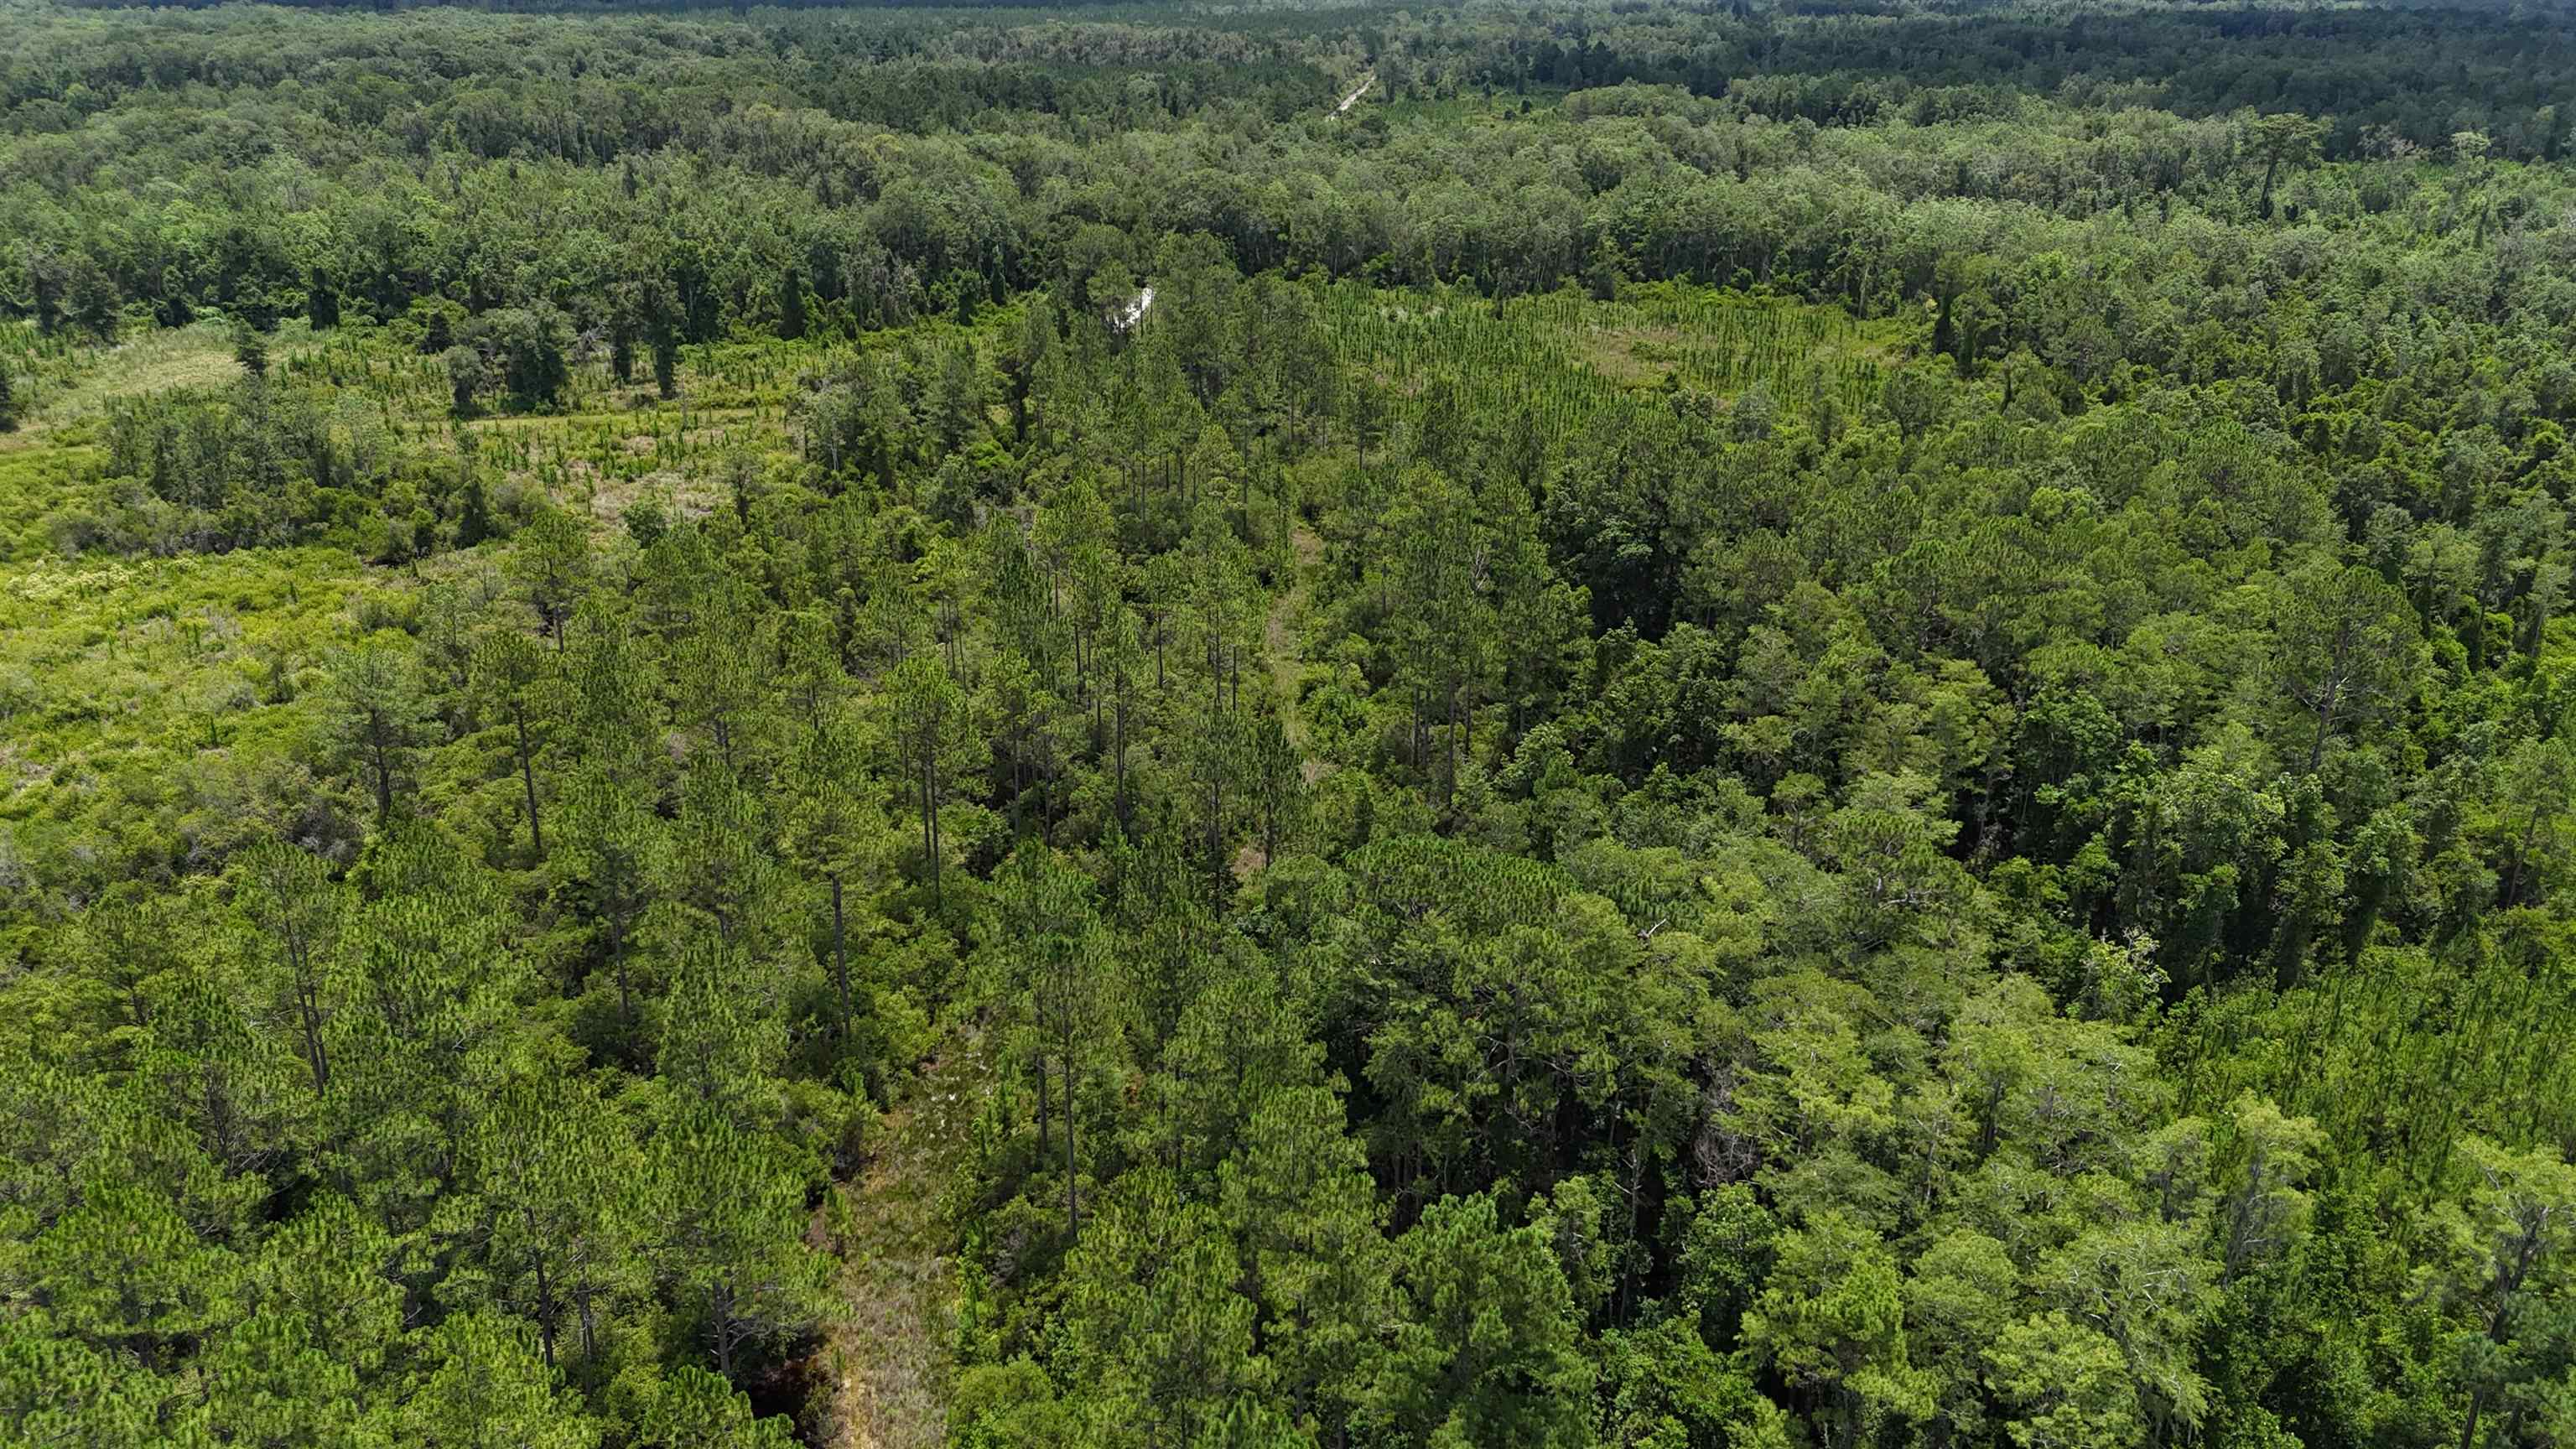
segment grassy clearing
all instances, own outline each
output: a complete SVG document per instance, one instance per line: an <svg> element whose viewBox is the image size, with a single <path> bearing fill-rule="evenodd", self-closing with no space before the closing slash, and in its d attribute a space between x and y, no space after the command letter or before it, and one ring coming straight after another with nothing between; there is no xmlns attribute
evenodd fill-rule
<svg viewBox="0 0 2576 1449"><path fill-rule="evenodd" d="M1627 287L1616 302L1598 302L1572 290L1494 301L1461 291L1394 293L1351 286L1335 287L1325 316L1345 357L1390 383L1405 406L1420 407L1433 377L1452 378L1468 414L1533 417L1552 439L1578 431L1605 410L1635 406L1666 380L1731 401L1758 383L1784 408L1811 406L1827 399L1850 413L1867 407L1897 340L1897 323L1859 323L1838 308L1680 284L1660 283Z"/></svg>
<svg viewBox="0 0 2576 1449"><path fill-rule="evenodd" d="M298 549L150 560L35 558L0 568L0 829L15 846L41 858L112 831L96 853L162 860L173 873L229 842L290 827L297 799L311 795L324 750L312 734L312 714L296 707L328 649L380 623L366 602L385 585L342 550Z"/></svg>
<svg viewBox="0 0 2576 1449"><path fill-rule="evenodd" d="M31 331L21 328L19 337L0 343L33 386L34 395L25 423L17 434L0 436L0 449L30 447L48 430L104 415L110 402L120 398L226 385L241 375L228 325L210 318L182 328L142 330L112 347L38 348ZM322 346L300 320L285 324L267 341L272 367L290 367Z"/></svg>
<svg viewBox="0 0 2576 1449"><path fill-rule="evenodd" d="M1854 321L1841 309L1659 284L1633 288L1616 304L1592 304L1568 323L1581 362L1615 381L1631 386L1659 384L1668 373L1684 385L1730 398L1758 382L1785 396L1810 397L1827 390L1849 405L1877 382L1893 340Z"/></svg>

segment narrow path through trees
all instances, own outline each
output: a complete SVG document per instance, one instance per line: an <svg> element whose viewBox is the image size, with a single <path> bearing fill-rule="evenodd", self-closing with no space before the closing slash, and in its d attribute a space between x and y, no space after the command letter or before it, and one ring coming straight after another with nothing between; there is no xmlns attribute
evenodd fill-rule
<svg viewBox="0 0 2576 1449"><path fill-rule="evenodd" d="M1274 600L1265 623L1265 662L1271 677L1286 737L1300 757L1302 778L1311 786L1330 770L1329 764L1317 756L1310 743L1310 733L1300 707L1300 678L1303 666L1293 628L1311 596L1313 574L1321 558L1322 542L1309 526L1299 522L1292 533L1294 577Z"/></svg>
<svg viewBox="0 0 2576 1449"><path fill-rule="evenodd" d="M957 1296L956 1266L947 1253L938 1206L991 1078L974 1042L959 1044L921 1070L906 1101L887 1113L879 1125L877 1150L855 1180L836 1186L848 1215L838 1224L847 1257L841 1287L845 1310L827 1329L821 1356L831 1384L832 1420L826 1442L840 1449L933 1449L946 1441L947 1378ZM816 1228L828 1232L828 1206Z"/></svg>

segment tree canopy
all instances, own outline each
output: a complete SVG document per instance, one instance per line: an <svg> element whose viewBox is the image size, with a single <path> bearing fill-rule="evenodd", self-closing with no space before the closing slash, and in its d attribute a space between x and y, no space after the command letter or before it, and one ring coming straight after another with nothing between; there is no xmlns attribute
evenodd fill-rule
<svg viewBox="0 0 2576 1449"><path fill-rule="evenodd" d="M2576 188L2562 155L2570 31L2547 9L1557 5L1434 9L126 8L13 0L0 72L0 1443L118 1445L1059 1446L1730 1449L2348 1444L2545 1449L2574 1433L2576 774L2566 431L2576 413Z"/></svg>

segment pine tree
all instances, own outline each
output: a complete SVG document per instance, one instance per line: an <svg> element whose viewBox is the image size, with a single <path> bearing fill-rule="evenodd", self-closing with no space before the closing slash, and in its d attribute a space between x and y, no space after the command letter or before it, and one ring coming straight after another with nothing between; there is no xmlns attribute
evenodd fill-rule
<svg viewBox="0 0 2576 1449"><path fill-rule="evenodd" d="M641 782L630 781L597 759L585 762L564 785L560 850L554 862L568 896L582 904L602 936L597 949L616 992L617 1022L629 1037L641 1025L633 942L638 923L653 898L653 885L665 847L665 828L647 805Z"/></svg>
<svg viewBox="0 0 2576 1449"><path fill-rule="evenodd" d="M785 271L780 285L778 335L786 340L798 340L805 336L808 326L805 283L799 268L790 265Z"/></svg>
<svg viewBox="0 0 2576 1449"><path fill-rule="evenodd" d="M1544 1239L1533 1228L1504 1229L1491 1196L1434 1203L1401 1241L1399 1275L1409 1309L1387 1349L1372 1408L1415 1441L1572 1448L1588 1443L1592 1368L1578 1350L1579 1336L1567 1283Z"/></svg>
<svg viewBox="0 0 2576 1449"><path fill-rule="evenodd" d="M676 399L678 392L679 334L672 304L666 295L657 292L648 300L645 328L658 394L664 400Z"/></svg>
<svg viewBox="0 0 2576 1449"><path fill-rule="evenodd" d="M254 380L264 380L268 372L269 360L266 341L260 331L245 321L236 322L232 332L233 356L247 376Z"/></svg>
<svg viewBox="0 0 2576 1449"><path fill-rule="evenodd" d="M270 946L267 1000L275 1005L272 1019L292 1024L314 1096L325 1094L331 1082L333 1026L348 986L343 946L350 905L345 888L331 879L326 864L309 852L283 842L267 842L246 853L242 910Z"/></svg>
<svg viewBox="0 0 2576 1449"><path fill-rule="evenodd" d="M553 640L558 654L565 648L565 626L590 588L592 568L590 536L581 522L562 510L545 506L517 536L507 564L510 574L519 584L542 630Z"/></svg>
<svg viewBox="0 0 2576 1449"><path fill-rule="evenodd" d="M442 1445L511 1445L515 1449L594 1449L600 1441L600 1425L581 1411L578 1399L564 1389L559 1375L545 1364L531 1324L487 1309L450 1316L425 1335L425 1373L401 1411L402 1442Z"/></svg>
<svg viewBox="0 0 2576 1449"><path fill-rule="evenodd" d="M789 1416L780 1413L757 1418L751 1401L722 1377L690 1364L660 1375L646 1395L642 1419L643 1445L684 1449L795 1449L799 1442Z"/></svg>
<svg viewBox="0 0 2576 1449"><path fill-rule="evenodd" d="M368 643L343 651L330 664L326 695L335 737L346 756L354 762L373 791L379 830L391 825L397 795L422 734L426 711L414 653L391 643Z"/></svg>
<svg viewBox="0 0 2576 1449"><path fill-rule="evenodd" d="M2404 594L2387 584L2376 571L2359 565L2338 569L2327 564L2284 583L2281 611L2275 627L2279 645L2276 675L2282 691L2312 719L2306 769L2316 773L2338 725L2371 717L2393 700L2402 699L2413 670L2418 642L2416 614Z"/></svg>
<svg viewBox="0 0 2576 1449"><path fill-rule="evenodd" d="M1139 1169L1122 1179L1113 1201L1100 1216L1098 1229L1070 1254L1065 1269L1068 1291L1062 1312L1066 1359L1099 1423L1091 1441L1209 1445L1229 1444L1221 1416L1246 1401L1258 1402L1264 1365L1256 1350L1254 1305L1236 1287L1239 1259L1221 1217L1207 1202L1185 1200L1167 1170Z"/></svg>
<svg viewBox="0 0 2576 1449"><path fill-rule="evenodd" d="M626 1122L580 1082L521 1078L507 1084L477 1123L466 1153L465 1191L456 1198L457 1216L472 1224L467 1240L478 1245L500 1297L537 1326L543 1360L551 1369L563 1356L560 1344L569 1337L577 1359L590 1360L599 1350L603 1316L615 1301L643 1290L634 1259L639 1228L633 1196L642 1165Z"/></svg>
<svg viewBox="0 0 2576 1449"><path fill-rule="evenodd" d="M864 900L893 847L892 831L881 809L867 798L856 726L835 709L811 729L784 777L782 852L810 876L826 883L830 906L830 972L839 1006L834 1034L846 1042L861 1008L851 984L849 953L849 887L857 882Z"/></svg>
<svg viewBox="0 0 2576 1449"><path fill-rule="evenodd" d="M655 1133L649 1177L658 1239L665 1247L666 1272L696 1311L715 1371L730 1381L753 1367L746 1354L757 1345L793 1334L814 1322L829 1307L830 1261L806 1245L802 1175L787 1144L771 1136L746 1136L717 1114L692 1105L675 1104L673 1117Z"/></svg>
<svg viewBox="0 0 2576 1449"><path fill-rule="evenodd" d="M1361 1145L1346 1132L1344 1103L1326 1086L1300 1086L1280 1089L1263 1098L1239 1133L1240 1145L1219 1173L1221 1207L1241 1249L1244 1289L1261 1309L1263 1339L1293 1401L1317 1405L1323 1424L1338 1432L1366 1402L1379 1326L1394 1320L1393 1254L1380 1232L1381 1216Z"/></svg>
<svg viewBox="0 0 2576 1449"><path fill-rule="evenodd" d="M306 296L308 323L315 332L331 330L339 325L341 308L339 293L328 278L318 270L309 275Z"/></svg>
<svg viewBox="0 0 2576 1449"><path fill-rule="evenodd" d="M163 1192L113 1177L92 1182L80 1205L58 1219L19 1252L36 1295L47 1304L55 1331L130 1354L146 1366L167 1359L179 1346L231 1319L239 1264L231 1253L204 1242Z"/></svg>
<svg viewBox="0 0 2576 1449"><path fill-rule="evenodd" d="M473 666L478 692L508 718L530 831L532 854L540 862L546 854L535 762L543 740L544 696L553 676L544 650L524 633L506 628L488 633L476 647Z"/></svg>
<svg viewBox="0 0 2576 1449"><path fill-rule="evenodd" d="M996 921L999 939L1006 946L1010 980L1025 988L1026 1020L1032 1032L1039 1091L1040 1154L1047 1152L1051 1099L1060 1098L1067 1229L1078 1240L1082 1222L1080 1199L1081 1096L1111 1031L1116 969L1109 934L1098 914L1088 881L1040 842L1032 841L1017 851L997 878Z"/></svg>
<svg viewBox="0 0 2576 1449"><path fill-rule="evenodd" d="M935 899L941 899L945 851L940 831L941 809L971 741L968 702L938 655L916 652L896 666L887 684L887 696L896 749L905 771L904 789L912 798L919 820L925 865L930 874Z"/></svg>

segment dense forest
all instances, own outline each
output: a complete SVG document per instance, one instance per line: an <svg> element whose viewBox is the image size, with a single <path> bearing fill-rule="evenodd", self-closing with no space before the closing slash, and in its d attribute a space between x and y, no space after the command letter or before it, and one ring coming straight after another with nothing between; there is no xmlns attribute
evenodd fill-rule
<svg viewBox="0 0 2576 1449"><path fill-rule="evenodd" d="M1416 7L182 7L0 1L0 1447L1542 1449L2547 1449L2576 1443L2576 454L2576 27L2555 7L1481 2Z"/></svg>

